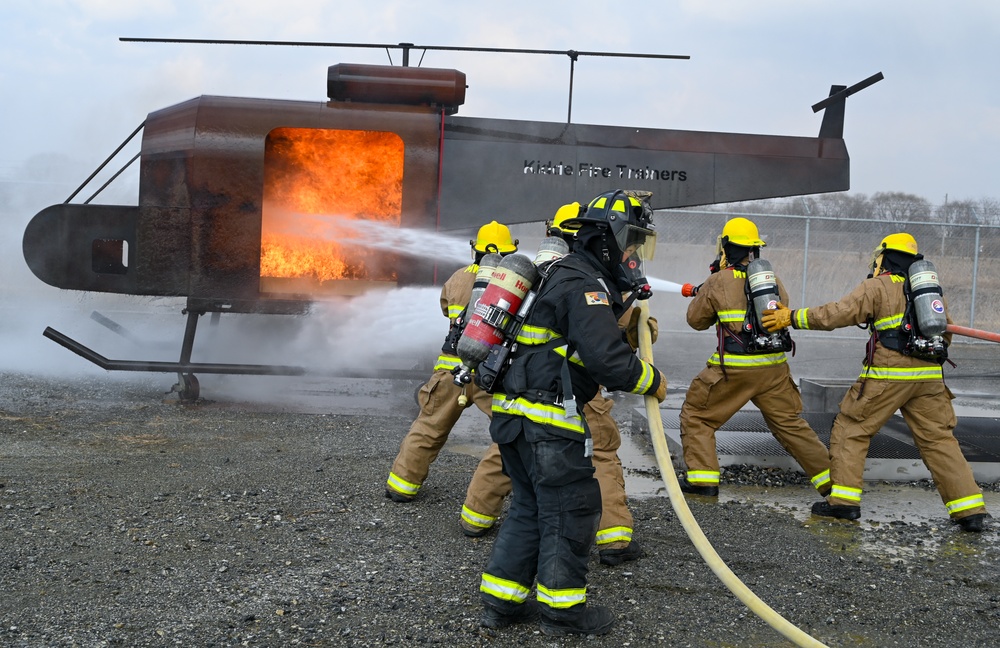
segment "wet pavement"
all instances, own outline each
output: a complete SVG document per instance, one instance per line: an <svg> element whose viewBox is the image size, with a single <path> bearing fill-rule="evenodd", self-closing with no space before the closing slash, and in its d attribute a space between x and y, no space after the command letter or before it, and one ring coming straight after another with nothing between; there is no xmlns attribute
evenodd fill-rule
<svg viewBox="0 0 1000 648"><path fill-rule="evenodd" d="M324 352L341 357L344 351L328 343L308 356L309 372L305 376L289 377L208 375L199 376L204 407L245 407L274 412L359 414L389 411L417 416L414 394L427 377L436 350L420 338L412 350L399 339L394 346L408 351L379 355L380 368L362 365L339 367L332 356L326 371ZM807 409L829 414L839 400L836 389L844 389L857 376L865 338L864 332L849 329L832 333L796 332L796 353L788 362L807 399ZM973 424L983 446L1000 451L1000 345L957 339L950 352L957 367L946 367L946 381L956 394L956 412L965 421ZM895 481L911 482L928 477L917 454L903 459L872 456L867 467L864 525L916 519L934 521L943 518L937 491L893 485ZM680 454L676 420L687 386L713 350L714 336L708 332L663 328L654 350L657 366L663 368L671 387L661 411L673 454ZM627 490L632 498L659 497L664 495L648 433L642 429L643 404L640 398L618 395L614 413L622 429L622 446L619 452L625 470ZM815 494L794 484L768 489L742 485L724 488L720 500L740 499L773 506L805 519ZM480 457L489 442L487 417L472 407L453 429L446 450ZM301 322L278 323L279 318L263 318L267 331L242 323L234 329L203 332L205 342L224 338L228 349L252 348L255 360L227 357L225 362L259 362L260 344L250 339L290 324L302 329ZM789 470L797 468L789 456L763 450L727 455L724 439L726 432L720 431L720 456L724 463L745 463ZM317 339L314 331L309 337L298 331L293 348L284 350L278 341L268 347L266 355L283 364L294 364L294 353L311 348L302 341ZM44 352L86 375L105 374L49 341L43 341ZM1000 463L987 454L970 457L978 480L992 482L1000 478ZM129 351L129 345L99 327L106 337L95 341L97 349L111 356ZM887 427L876 439L881 443L907 444L907 432L901 420ZM164 401L177 399L169 390L176 379L172 374L137 374L144 380L162 381ZM104 311L133 330L149 333L153 331L142 319L130 320L130 313ZM829 387L833 394L824 401L806 393L805 385ZM179 347L172 343L156 347L165 360ZM987 493L987 507L1000 511L996 493ZM119 372L112 379L128 381L130 377ZM358 377L374 369L380 377ZM760 437L776 446L766 430ZM748 406L741 415L753 416L753 406ZM159 310L172 313L171 304Z"/></svg>

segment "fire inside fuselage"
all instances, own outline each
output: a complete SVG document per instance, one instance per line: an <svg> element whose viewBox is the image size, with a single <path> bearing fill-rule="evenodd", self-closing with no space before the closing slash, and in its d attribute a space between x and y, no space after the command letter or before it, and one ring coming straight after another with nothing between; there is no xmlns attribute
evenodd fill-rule
<svg viewBox="0 0 1000 648"><path fill-rule="evenodd" d="M371 232L363 227L365 221L384 227L400 227L404 158L404 141L395 133L374 131L292 128L276 128L267 135L265 147L260 272L262 293L309 293L337 290L338 280L396 282L397 276L395 263L384 263L385 253L367 245Z"/></svg>

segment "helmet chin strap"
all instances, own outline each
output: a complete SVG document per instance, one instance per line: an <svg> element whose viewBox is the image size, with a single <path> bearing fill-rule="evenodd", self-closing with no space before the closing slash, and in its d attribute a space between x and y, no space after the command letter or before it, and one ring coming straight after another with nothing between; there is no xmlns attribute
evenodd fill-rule
<svg viewBox="0 0 1000 648"><path fill-rule="evenodd" d="M606 267L612 267L613 259L611 258L611 254L607 236L607 232L602 234L602 261Z"/></svg>
<svg viewBox="0 0 1000 648"><path fill-rule="evenodd" d="M872 260L871 269L870 267L871 272L868 276L869 279L882 273L882 263L884 252L882 252L874 256Z"/></svg>

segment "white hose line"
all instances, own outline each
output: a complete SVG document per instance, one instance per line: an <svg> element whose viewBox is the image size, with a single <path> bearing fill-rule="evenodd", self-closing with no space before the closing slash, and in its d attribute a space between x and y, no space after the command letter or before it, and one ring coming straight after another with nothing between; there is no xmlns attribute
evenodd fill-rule
<svg viewBox="0 0 1000 648"><path fill-rule="evenodd" d="M728 568L709 541L692 515L675 474L668 449L658 402L654 396L644 396L645 404L652 442L657 462L671 504L688 536L706 563L727 588L760 618L796 645L805 648L827 648L825 645L793 625L760 599ZM641 316L638 324L640 357L646 362L653 364L652 345L648 324L648 305L646 301L639 301Z"/></svg>

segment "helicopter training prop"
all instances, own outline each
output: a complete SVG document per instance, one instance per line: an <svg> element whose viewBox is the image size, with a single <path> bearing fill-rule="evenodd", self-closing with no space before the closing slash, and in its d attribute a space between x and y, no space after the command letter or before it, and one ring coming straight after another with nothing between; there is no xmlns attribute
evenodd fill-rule
<svg viewBox="0 0 1000 648"><path fill-rule="evenodd" d="M368 225L467 234L475 231L488 213L510 224L543 220L538 205L559 205L623 186L652 192L654 208L660 209L849 190L849 157L843 137L845 97L883 78L880 73L851 87L837 86L813 110L825 110L818 137L803 137L691 131L465 117L456 115L466 95L466 75L455 69L339 63L327 69L327 102L202 96L150 113L144 123L85 181L84 186L141 130L138 205L128 206L72 202L83 186L64 203L47 207L31 218L23 237L23 256L32 273L47 284L69 290L186 298L187 323L178 363L110 360L50 327L44 335L105 369L178 373L181 394L197 397L196 373L296 374L302 369L287 366L196 363L191 361L198 317L206 313L296 314L333 295L356 294L372 288L436 283L447 275L431 261L345 244L344 227Z"/></svg>

